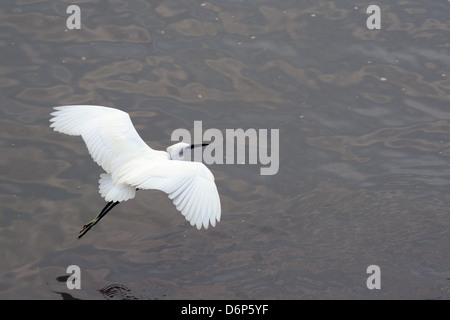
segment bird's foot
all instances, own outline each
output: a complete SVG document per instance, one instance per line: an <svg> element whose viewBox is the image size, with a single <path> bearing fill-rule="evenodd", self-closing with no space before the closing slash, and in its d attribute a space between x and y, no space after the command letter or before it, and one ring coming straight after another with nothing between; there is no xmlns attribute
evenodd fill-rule
<svg viewBox="0 0 450 320"><path fill-rule="evenodd" d="M83 226L83 229L79 232L78 239L79 239L83 236L98 222L98 219L96 218L94 219Z"/></svg>

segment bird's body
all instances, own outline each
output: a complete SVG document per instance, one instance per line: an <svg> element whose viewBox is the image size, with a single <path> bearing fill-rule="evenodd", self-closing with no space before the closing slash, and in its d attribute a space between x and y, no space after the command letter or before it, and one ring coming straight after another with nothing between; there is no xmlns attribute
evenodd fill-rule
<svg viewBox="0 0 450 320"><path fill-rule="evenodd" d="M167 152L154 150L145 143L136 131L128 114L117 109L99 106L80 105L55 107L56 111L52 113L51 126L56 131L70 135L81 136L85 142L89 152L95 162L99 164L106 172L100 175L99 186L100 194L108 203L99 215L87 225L80 233L80 237L84 234L118 203L134 198L137 189L154 189L164 191L189 222L200 230L202 226L206 229L210 223L214 227L216 222L221 220L220 200L214 180L214 176L208 168L201 163L184 161L184 152L199 145L191 145L181 142L167 148Z"/></svg>

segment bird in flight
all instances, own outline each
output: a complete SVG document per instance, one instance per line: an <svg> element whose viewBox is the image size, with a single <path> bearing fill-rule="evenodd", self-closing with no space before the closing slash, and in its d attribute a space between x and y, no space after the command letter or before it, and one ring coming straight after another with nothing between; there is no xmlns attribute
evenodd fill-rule
<svg viewBox="0 0 450 320"><path fill-rule="evenodd" d="M134 127L128 114L118 109L100 106L82 105L72 105L54 107L55 111L51 113L50 125L55 131L70 135L81 136L86 144L88 150L94 161L104 169L105 173L100 174L99 185L99 191L101 195L108 203L95 218L86 224L80 232L78 238L82 237L114 207L121 202L133 199L137 190L159 190L165 192L177 208L193 226L200 230L202 226L207 229L210 223L214 228L221 215L220 198L211 171L203 164L198 162L184 161L184 154L192 148L204 146L208 144L189 144L180 142L168 147L166 151L158 151L151 148L142 140Z"/></svg>

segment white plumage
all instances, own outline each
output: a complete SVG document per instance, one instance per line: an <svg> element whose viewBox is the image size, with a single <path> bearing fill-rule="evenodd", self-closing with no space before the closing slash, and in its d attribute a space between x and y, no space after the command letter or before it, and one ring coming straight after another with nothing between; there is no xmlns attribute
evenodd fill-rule
<svg viewBox="0 0 450 320"><path fill-rule="evenodd" d="M136 131L128 114L117 109L99 106L79 105L54 107L56 111L52 113L51 126L56 131L63 133L82 137L94 161L100 165L106 172L100 175L99 186L100 195L110 202L120 202L134 198L136 189L154 189L166 192L176 207L194 227L207 229L209 224L215 226L216 221L220 221L221 212L219 195L214 180L214 176L204 164L195 162L183 161L183 152L194 146L183 143L179 143L167 148L167 152L154 150L145 143Z"/></svg>

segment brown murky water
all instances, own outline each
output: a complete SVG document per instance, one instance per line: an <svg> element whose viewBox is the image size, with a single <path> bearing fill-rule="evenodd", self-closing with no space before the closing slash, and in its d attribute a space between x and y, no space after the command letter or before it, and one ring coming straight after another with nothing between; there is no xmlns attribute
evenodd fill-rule
<svg viewBox="0 0 450 320"><path fill-rule="evenodd" d="M81 10L81 30L66 30L67 4L60 1L2 0L0 7L0 175L0 299L115 299L449 299L450 110L449 2L445 1L366 2L362 1L102 1L78 2ZM93 163L81 139L55 133L47 126L52 106L69 104L95 104L117 107L129 112L140 134L157 150L171 144L170 135L176 128L192 129L194 120L203 120L203 128L280 129L280 169L275 176L260 176L260 165L210 165L222 199L222 221L214 228L202 232L188 225L163 192L141 192L136 198L117 207L81 240L76 239L79 229L105 205L96 188L101 169ZM371 3L381 6L381 30L366 29L366 9ZM369 290L366 285L368 265L379 265L381 272L381 290ZM68 265L78 265L81 270L81 289L68 290L66 283Z"/></svg>

